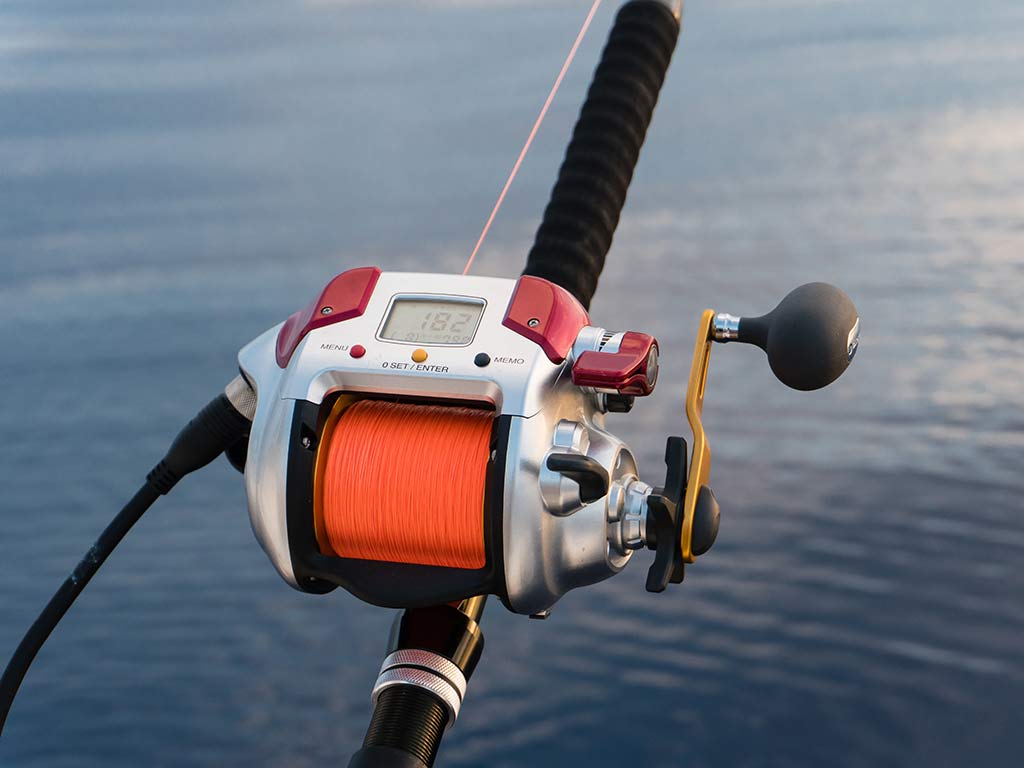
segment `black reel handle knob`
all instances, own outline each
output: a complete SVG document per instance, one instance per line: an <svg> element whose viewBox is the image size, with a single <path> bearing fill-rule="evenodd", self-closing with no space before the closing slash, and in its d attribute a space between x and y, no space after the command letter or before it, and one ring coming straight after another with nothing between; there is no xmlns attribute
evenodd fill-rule
<svg viewBox="0 0 1024 768"><path fill-rule="evenodd" d="M765 351L772 370L778 379L791 388L804 391L815 390L829 385L847 369L857 350L859 341L859 317L855 306L847 294L837 287L826 283L815 282L803 285L793 290L770 312L759 317L741 318L720 314L715 319L714 336L716 341L735 341L757 345Z"/></svg>

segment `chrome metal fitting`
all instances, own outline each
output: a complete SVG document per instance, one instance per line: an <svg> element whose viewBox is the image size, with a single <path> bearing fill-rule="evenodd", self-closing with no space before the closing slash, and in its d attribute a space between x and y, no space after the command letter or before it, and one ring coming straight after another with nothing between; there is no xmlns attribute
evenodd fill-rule
<svg viewBox="0 0 1024 768"><path fill-rule="evenodd" d="M714 341L725 342L737 340L739 335L739 327L741 318L725 313L718 313L714 319L712 328Z"/></svg>
<svg viewBox="0 0 1024 768"><path fill-rule="evenodd" d="M243 376L237 375L225 388L224 393L235 409L250 421L254 420L257 402L257 396L255 390Z"/></svg>
<svg viewBox="0 0 1024 768"><path fill-rule="evenodd" d="M625 332L617 332L605 331L602 336L600 344L597 351L608 353L615 353L619 351Z"/></svg>
<svg viewBox="0 0 1024 768"><path fill-rule="evenodd" d="M571 349L571 360L575 362L584 353L589 351L613 353L618 352L625 333L612 331L596 326L585 326L579 333ZM584 392L593 397L594 406L599 413L607 413L609 409L605 393L591 387L584 386L579 388Z"/></svg>
<svg viewBox="0 0 1024 768"><path fill-rule="evenodd" d="M461 669L449 659L430 651L415 649L406 649L393 652L385 658L371 695L371 703L375 708L380 694L388 688L399 685L410 685L422 688L438 697L444 704L448 713L446 729L450 729L457 719L467 687L467 680Z"/></svg>
<svg viewBox="0 0 1024 768"><path fill-rule="evenodd" d="M584 352L594 351L614 353L618 351L625 332L617 332L594 326L585 326L579 333L572 347L571 356L573 360L577 360Z"/></svg>
<svg viewBox="0 0 1024 768"><path fill-rule="evenodd" d="M571 350L571 357L575 362L585 351L595 351L599 350L604 336L606 332L604 328L593 326L584 326L579 332Z"/></svg>
<svg viewBox="0 0 1024 768"><path fill-rule="evenodd" d="M579 486L576 482L547 467L547 458L553 453L561 453L586 455L590 446L590 436L586 426L578 422L563 419L556 425L552 439L552 446L542 461L539 474L540 489L545 508L553 514L562 516L571 514L582 507L583 503L580 497Z"/></svg>
<svg viewBox="0 0 1024 768"><path fill-rule="evenodd" d="M608 494L608 542L612 550L623 556L646 546L647 532L647 498L654 491L652 487L633 476L627 476L613 483Z"/></svg>

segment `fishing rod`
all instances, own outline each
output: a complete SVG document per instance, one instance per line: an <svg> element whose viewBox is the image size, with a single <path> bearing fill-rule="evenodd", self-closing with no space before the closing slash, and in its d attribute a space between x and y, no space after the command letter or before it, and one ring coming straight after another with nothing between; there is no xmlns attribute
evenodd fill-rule
<svg viewBox="0 0 1024 768"><path fill-rule="evenodd" d="M645 590L661 593L712 547L719 531L720 509L710 484L711 453L702 418L712 344L734 342L759 346L779 380L798 391L822 388L843 374L858 348L860 320L851 299L837 287L813 282L793 290L768 314L747 318L707 309L700 317L683 406L691 434L666 438L664 482L656 487L642 481L633 450L607 428L607 413L629 413L636 398L652 395L658 380L660 344L646 332L607 329L592 322L588 311L680 30L681 2L629 0L616 16L522 274L517 280L467 274L497 205L462 275L385 272L373 266L350 269L334 277L310 303L245 346L238 355L240 374L187 424L145 481L54 595L18 646L0 681L0 729L34 656L91 578L142 514L186 476L224 454L244 475L250 519L256 537L281 577L297 590L323 595L340 586L370 604L400 609L372 695L373 713L362 748L350 759L353 768L426 768L434 764L444 733L454 725L484 644L480 623L487 596L494 595L513 613L544 619L564 593L620 574L641 550L654 550ZM596 1L499 199L505 194L597 6Z"/></svg>

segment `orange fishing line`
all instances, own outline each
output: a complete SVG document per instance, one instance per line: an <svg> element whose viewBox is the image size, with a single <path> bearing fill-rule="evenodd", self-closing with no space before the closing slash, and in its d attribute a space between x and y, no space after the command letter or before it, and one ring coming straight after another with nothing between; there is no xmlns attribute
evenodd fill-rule
<svg viewBox="0 0 1024 768"><path fill-rule="evenodd" d="M327 543L336 556L352 558L473 569L486 565L483 507L493 414L471 408L405 404L363 399L345 408L333 429L324 438L327 442L322 477L321 515Z"/></svg>

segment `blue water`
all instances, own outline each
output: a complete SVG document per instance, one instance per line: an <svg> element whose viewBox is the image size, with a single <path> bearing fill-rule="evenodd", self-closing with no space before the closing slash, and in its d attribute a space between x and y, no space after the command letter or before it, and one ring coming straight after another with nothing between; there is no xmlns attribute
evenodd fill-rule
<svg viewBox="0 0 1024 768"><path fill-rule="evenodd" d="M725 347L714 351L705 416L715 456L712 480L725 514L718 543L678 588L657 596L642 590L648 554L615 579L565 597L546 623L487 607L487 650L439 763L448 766L1019 766L1024 752L1024 312L1024 6L1014 1L693 0L592 315L604 326L651 331L661 340L664 367L658 393L611 423L636 449L646 480L659 480L665 434L685 434L681 396L699 310L764 311L794 285L817 278L842 284L859 305L864 335L855 365L833 388L805 396L775 382L757 350ZM0 15L0 656L6 657L43 603L149 468L179 426L233 375L237 348L305 302L336 271L371 262L387 269L454 270L462 265L589 3L575 2L269 2L4 0ZM361 740L391 614L344 595L303 596L280 582L250 533L239 475L221 462L186 482L139 524L67 617L32 667L0 744L3 768L343 765ZM512 276L520 269L615 7L603 7L475 268L480 273Z"/></svg>

